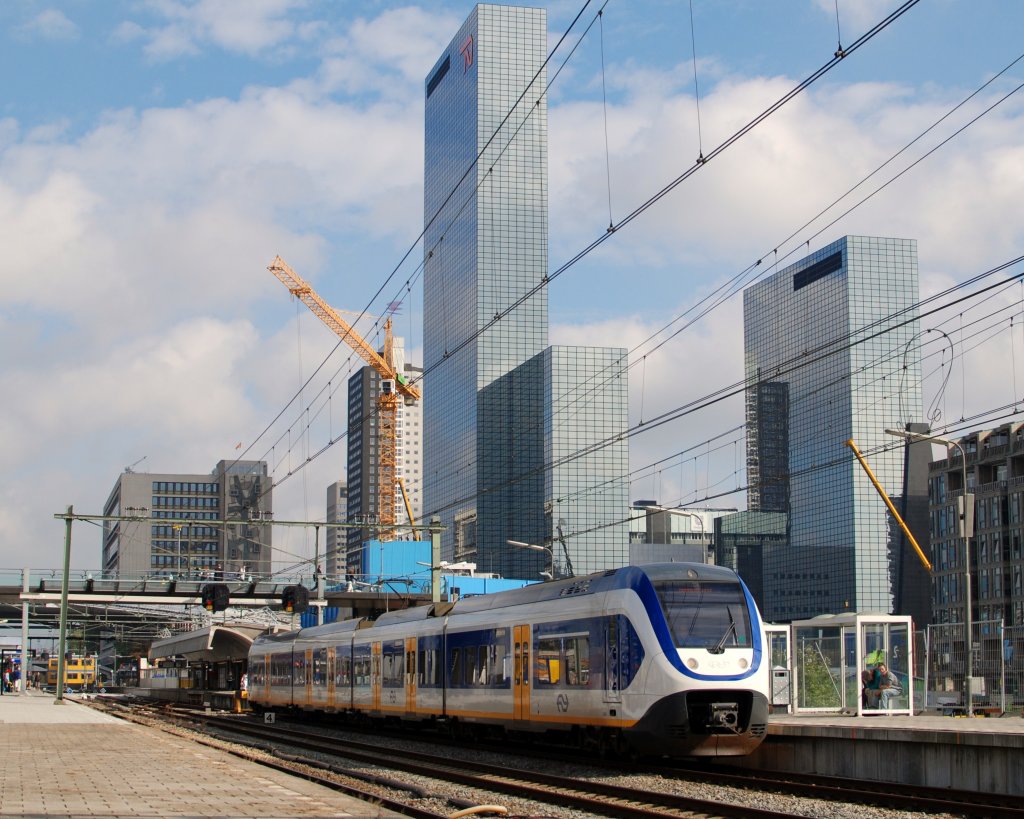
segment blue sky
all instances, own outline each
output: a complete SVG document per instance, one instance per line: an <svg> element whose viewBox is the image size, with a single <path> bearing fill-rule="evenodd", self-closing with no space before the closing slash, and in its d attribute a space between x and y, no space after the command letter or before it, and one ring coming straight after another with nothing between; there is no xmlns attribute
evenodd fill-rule
<svg viewBox="0 0 1024 819"><path fill-rule="evenodd" d="M294 404L268 438L257 438L334 345L331 335L295 305L265 267L279 253L336 306L361 311L416 238L422 225L422 83L436 58L470 8L469 3L329 2L290 0L162 0L41 2L19 0L0 4L0 248L0 384L6 401L0 431L8 467L0 484L0 567L57 565L64 530L51 516L72 502L79 511L98 513L121 468L145 456L143 468L166 472L205 471L243 443L275 464L278 477L339 433L342 401L320 408L308 432ZM819 223L783 245L783 240L1021 53L1024 5L1013 0L924 0L779 113L556 282L551 289L552 342L606 344L609 338L639 351L631 376L631 423L680 405L742 377L741 309L736 298L644 360L642 340L756 259L858 233L918 238L923 292L935 292L1019 253L1024 223L1019 216L1024 179L1024 111L1017 94L832 228ZM620 218L689 166L698 154L689 6L676 0L613 1L552 88L550 101L551 269L602 234L608 222L609 178L614 219ZM837 40L835 0L693 0L703 150L709 150L830 58ZM637 475L631 495L671 502L741 506L742 496L718 498L719 488L741 483L742 443L732 437L721 462L683 458L666 474ZM993 363L1018 355L998 334L935 395L951 415L969 416L1006 402L1007 378ZM633 469L707 440L742 422L742 405L738 403L637 439L630 450ZM274 493L279 517L323 517L324 486L343 475L343 446L336 446ZM415 285L416 250L370 312L401 298L397 326L417 361L422 318ZM908 154L908 164L1024 80L1021 62ZM900 4L886 0L839 1L839 25L845 46ZM583 3L549 3L549 42L554 45ZM98 565L99 537L82 527L76 565ZM336 390L351 365L337 352L325 368ZM599 30L603 28L609 154L605 150Z"/></svg>

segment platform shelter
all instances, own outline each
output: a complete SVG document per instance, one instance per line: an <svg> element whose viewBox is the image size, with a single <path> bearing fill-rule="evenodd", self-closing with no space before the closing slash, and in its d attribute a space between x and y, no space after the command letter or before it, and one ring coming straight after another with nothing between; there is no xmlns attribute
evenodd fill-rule
<svg viewBox="0 0 1024 819"><path fill-rule="evenodd" d="M790 625L793 713L822 713L839 712L854 713L859 716L874 713L913 715L913 630L911 616L870 613L846 613L820 616L809 620L795 621ZM887 708L870 700L866 703L862 697L862 672L872 670L883 664L894 674L898 683L899 693L886 696Z"/></svg>

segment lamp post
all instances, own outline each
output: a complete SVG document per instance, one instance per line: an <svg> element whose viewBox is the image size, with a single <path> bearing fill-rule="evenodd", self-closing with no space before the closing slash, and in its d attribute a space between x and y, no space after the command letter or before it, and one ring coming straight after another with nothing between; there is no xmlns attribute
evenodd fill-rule
<svg viewBox="0 0 1024 819"><path fill-rule="evenodd" d="M708 540L703 517L696 513L679 509L671 509L669 513L679 514L688 517L697 521L700 525L701 544L704 551L704 563L708 563L708 556L707 549L711 544L706 541Z"/></svg>
<svg viewBox="0 0 1024 819"><path fill-rule="evenodd" d="M970 553L970 539L973 535L973 511L974 497L973 493L968 493L966 453L963 447L958 441L928 434L900 430L886 429L885 433L911 441L928 441L954 447L959 450L961 456L962 476L962 495L958 498L959 534L963 540L964 550L965 614L964 618L966 661L965 695L967 716L973 716L972 686L973 676L973 628Z"/></svg>
<svg viewBox="0 0 1024 819"><path fill-rule="evenodd" d="M550 571L541 573L542 576L548 575L545 579L551 580L555 578L554 558L553 547L538 545L509 539L505 542L512 547L548 553L547 554L549 558Z"/></svg>
<svg viewBox="0 0 1024 819"><path fill-rule="evenodd" d="M172 524L172 529L176 532L177 540L177 557L175 571L176 576L181 577L182 575L182 557L181 534L182 524Z"/></svg>

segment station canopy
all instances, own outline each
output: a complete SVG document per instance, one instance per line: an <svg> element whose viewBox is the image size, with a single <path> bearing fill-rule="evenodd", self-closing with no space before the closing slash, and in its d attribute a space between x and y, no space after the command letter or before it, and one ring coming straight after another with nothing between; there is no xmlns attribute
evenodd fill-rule
<svg viewBox="0 0 1024 819"><path fill-rule="evenodd" d="M218 662L245 659L253 642L256 637L268 631L268 626L246 623L229 623L210 626L193 631L176 635L153 642L148 653L151 661L173 657L182 657L191 661ZM269 627L271 633L282 629L275 627Z"/></svg>

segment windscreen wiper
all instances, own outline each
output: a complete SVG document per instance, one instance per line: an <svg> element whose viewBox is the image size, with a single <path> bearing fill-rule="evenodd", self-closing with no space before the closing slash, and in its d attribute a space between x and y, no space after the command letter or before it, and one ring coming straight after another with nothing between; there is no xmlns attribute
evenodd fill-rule
<svg viewBox="0 0 1024 819"><path fill-rule="evenodd" d="M709 653L716 654L724 653L724 646L730 635L734 635L736 630L736 623L732 616L731 611L729 611L730 622L725 632L714 647L709 649Z"/></svg>

